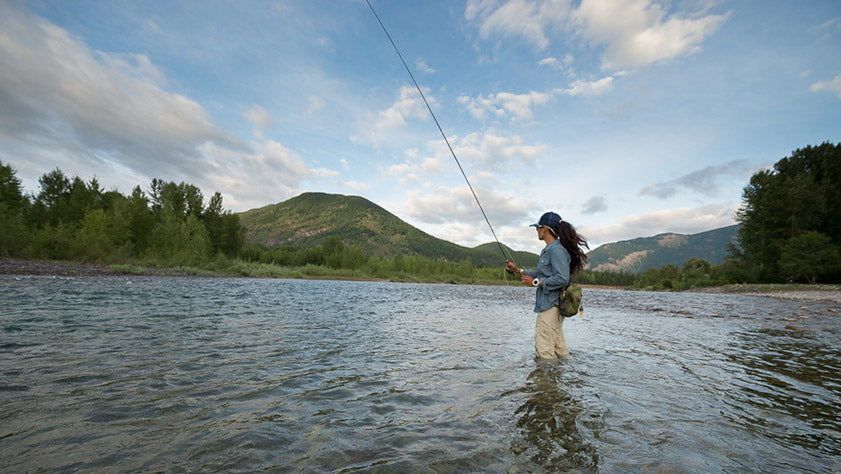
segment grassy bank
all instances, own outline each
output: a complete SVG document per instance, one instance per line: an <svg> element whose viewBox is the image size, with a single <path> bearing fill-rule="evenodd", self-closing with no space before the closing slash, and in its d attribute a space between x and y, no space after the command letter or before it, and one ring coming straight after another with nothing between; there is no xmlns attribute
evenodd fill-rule
<svg viewBox="0 0 841 474"><path fill-rule="evenodd" d="M303 266L284 266L275 264L251 262L237 259L220 259L198 266L183 265L175 266L160 265L156 262L140 261L109 265L60 261L11 259L0 259L0 274L19 275L88 276L114 276L118 275L224 277L312 279L322 279L434 283L500 285L518 282L512 277L507 277L502 268L475 268L462 274L451 273L418 275L406 271L354 269L336 269L321 265L308 264Z"/></svg>

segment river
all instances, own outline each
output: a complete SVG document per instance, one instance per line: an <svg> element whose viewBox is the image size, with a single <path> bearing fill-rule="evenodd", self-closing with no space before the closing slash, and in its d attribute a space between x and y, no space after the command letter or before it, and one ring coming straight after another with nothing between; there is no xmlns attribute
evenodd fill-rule
<svg viewBox="0 0 841 474"><path fill-rule="evenodd" d="M564 324L570 358L555 362L533 360L533 290L528 288L370 282L158 277L0 277L0 472L62 471L483 472L791 472L838 472L841 468L841 316L832 304L792 302L758 296L585 290L585 317L568 318Z"/></svg>

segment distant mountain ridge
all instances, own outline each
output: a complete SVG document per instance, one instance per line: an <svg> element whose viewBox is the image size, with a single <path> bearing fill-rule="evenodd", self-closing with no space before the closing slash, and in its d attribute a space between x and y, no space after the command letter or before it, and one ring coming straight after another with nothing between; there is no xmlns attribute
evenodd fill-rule
<svg viewBox="0 0 841 474"><path fill-rule="evenodd" d="M332 236L338 236L345 245L360 245L367 255L393 256L398 254L459 262L469 259L475 266L503 266L503 257L495 242L469 248L434 237L410 225L378 205L362 197L312 192L308 192L283 202L239 213L240 221L245 229L246 242L260 243L270 248L280 246L310 247L320 245ZM530 252L514 251L506 247L517 263L523 266L536 266L538 256Z"/></svg>
<svg viewBox="0 0 841 474"><path fill-rule="evenodd" d="M639 273L651 268L658 268L665 264L672 264L681 267L686 260L693 258L700 258L714 265L721 264L726 256L727 243L737 244L738 224L695 234L687 235L672 233L665 233L650 237L637 238L603 245L588 253L590 269L596 271L624 271L632 273Z"/></svg>
<svg viewBox="0 0 841 474"><path fill-rule="evenodd" d="M239 213L240 221L244 228L247 242L258 243L268 247L287 246L306 248L322 244L330 237L337 236L347 245L360 245L367 255L386 256L405 255L459 262L469 259L476 266L502 266L502 256L495 241L472 248L464 247L430 235L405 222L380 206L360 196L307 192L283 202ZM623 271L637 273L666 264L682 265L689 258L700 258L719 265L724 259L728 242L736 243L737 225L690 235L669 233L606 244L588 252L589 268L595 271ZM538 256L530 252L512 250L506 246L506 250L520 266L532 268L536 267Z"/></svg>

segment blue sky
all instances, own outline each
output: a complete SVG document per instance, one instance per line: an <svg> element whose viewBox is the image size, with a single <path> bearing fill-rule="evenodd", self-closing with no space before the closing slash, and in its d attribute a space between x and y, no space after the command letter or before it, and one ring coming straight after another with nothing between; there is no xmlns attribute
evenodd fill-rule
<svg viewBox="0 0 841 474"><path fill-rule="evenodd" d="M431 104L501 241L516 249L539 251L541 244L528 226L547 210L555 210L579 229L594 247L604 243L667 232L694 233L733 224L743 188L753 173L804 146L841 141L841 1L484 0L419 2L372 0ZM0 160L14 167L28 192L37 193L39 176L55 168L127 194L138 184L147 189L152 178L197 184L208 196L221 191L226 209L241 211L283 201L307 191L361 195L434 236L469 246L491 241L493 237L416 89L364 0L226 1L0 1Z"/></svg>

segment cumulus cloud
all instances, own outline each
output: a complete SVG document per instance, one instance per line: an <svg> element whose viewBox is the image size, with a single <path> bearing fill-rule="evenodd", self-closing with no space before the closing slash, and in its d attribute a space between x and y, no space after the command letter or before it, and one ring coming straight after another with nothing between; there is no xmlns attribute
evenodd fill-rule
<svg viewBox="0 0 841 474"><path fill-rule="evenodd" d="M670 17L662 5L646 0L583 0L574 14L584 37L596 43L607 45L602 61L604 67L610 69L641 66L676 57L694 53L700 49L700 43L718 29L728 15L707 15L701 16L672 14Z"/></svg>
<svg viewBox="0 0 841 474"><path fill-rule="evenodd" d="M274 140L255 145L255 152L245 153L210 143L206 143L199 148L214 171L204 180L215 189L224 189L229 207L241 210L265 203L266 196L274 196L273 202L279 202L292 196L297 190L299 183L312 173L298 154Z"/></svg>
<svg viewBox="0 0 841 474"><path fill-rule="evenodd" d="M811 91L814 92L825 91L823 90L829 91L835 94L841 100L841 74L836 76L836 77L829 81L821 81L814 83L811 87Z"/></svg>
<svg viewBox="0 0 841 474"><path fill-rule="evenodd" d="M450 141L456 154L471 182L482 180L490 182L496 180L492 172L504 168L514 162L521 162L533 166L543 150L541 146L528 144L519 135L504 136L489 132L482 133L476 132L463 137L450 137ZM407 152L407 158L401 162L382 167L380 172L391 178L397 178L400 183L413 182L446 172L452 172L453 160L449 149L441 139L427 142L425 153L412 149Z"/></svg>
<svg viewBox="0 0 841 474"><path fill-rule="evenodd" d="M638 237L646 237L668 232L684 234L692 234L727 226L735 224L735 215L739 205L706 205L701 207L691 208L685 207L661 210L632 215L610 225L600 226L580 226L579 230L588 240L592 248L605 243L631 239Z"/></svg>
<svg viewBox="0 0 841 474"><path fill-rule="evenodd" d="M425 119L427 116L427 112L422 101L415 88L408 86L404 86L400 89L398 99L387 109L379 112L375 128L382 130L394 128L405 127L407 118ZM434 99L430 98L427 91L424 91L430 104L434 103Z"/></svg>
<svg viewBox="0 0 841 474"><path fill-rule="evenodd" d="M682 189L687 189L708 196L715 196L721 192L719 181L722 177L732 175L743 176L752 170L746 160L734 160L718 165L705 167L691 172L674 179L657 183L651 183L645 186L636 193L640 196L652 196L664 199L674 196Z"/></svg>
<svg viewBox="0 0 841 474"><path fill-rule="evenodd" d="M585 96L599 96L608 93L614 89L613 77L609 76L595 81L585 81L577 80L572 83L568 89L560 89L556 92L571 96L576 96L580 95Z"/></svg>
<svg viewBox="0 0 841 474"><path fill-rule="evenodd" d="M521 38L542 51L550 47L554 32L568 31L597 45L605 45L602 64L606 69L637 67L693 53L699 50L702 42L719 28L729 15L706 14L702 12L674 12L669 14L663 5L647 0L582 0L578 8L573 9L568 0L510 0L502 3L490 0L470 0L465 10L465 19L479 23L479 37L486 40L501 38ZM545 65L557 65L557 60L549 60Z"/></svg>
<svg viewBox="0 0 841 474"><path fill-rule="evenodd" d="M538 145L528 145L519 135L502 136L490 133L472 133L459 140L454 148L458 157L477 164L476 169L492 170L501 168L513 161L519 161L531 165L535 164L537 158L542 152L542 147Z"/></svg>
<svg viewBox="0 0 841 474"><path fill-rule="evenodd" d="M372 188L369 184L361 182L354 180L347 180L345 181L341 181L337 182L338 185L357 193L361 193Z"/></svg>
<svg viewBox="0 0 841 474"><path fill-rule="evenodd" d="M418 59L416 62L416 69L423 72L428 74L435 73L435 69L432 68L427 65L426 61L422 59Z"/></svg>
<svg viewBox="0 0 841 474"><path fill-rule="evenodd" d="M493 119L509 119L513 122L521 122L533 119L535 109L545 106L555 99L555 95L582 96L599 96L611 92L614 87L613 77L609 76L595 81L574 80L567 89L556 89L550 92L540 92L532 91L522 94L503 92L473 97L463 95L458 97L457 100L471 116L478 120Z"/></svg>
<svg viewBox="0 0 841 474"><path fill-rule="evenodd" d="M270 115L266 111L264 108L258 105L253 105L245 114L245 118L253 125L253 134L259 139L263 139L263 130L273 126L274 122Z"/></svg>
<svg viewBox="0 0 841 474"><path fill-rule="evenodd" d="M546 105L552 98L551 94L537 92L533 91L525 94L517 94L505 92L472 98L467 96L461 96L457 99L474 118L481 120L485 119L488 115L495 118L505 118L510 117L516 120L530 120L533 116L533 108Z"/></svg>
<svg viewBox="0 0 841 474"><path fill-rule="evenodd" d="M558 70L565 70L570 68L574 60L573 56L570 54L566 54L563 60L559 60L558 58L554 57L547 57L537 62L537 64L541 66L546 66Z"/></svg>
<svg viewBox="0 0 841 474"><path fill-rule="evenodd" d="M483 39L488 39L496 35L507 37L522 37L538 48L543 50L550 45L549 35L551 31L564 23L570 14L570 2L566 0L547 0L543 1L527 0L512 0L505 2L501 5L494 1L480 0L469 0L465 10L465 17L469 20L477 19L481 22L479 33Z"/></svg>
<svg viewBox="0 0 841 474"><path fill-rule="evenodd" d="M48 21L0 1L0 145L25 163L28 172L43 172L58 166L72 174L95 168L99 178L112 178L119 183L127 183L126 175L131 175L131 186L144 179L188 180L209 192L219 190L225 197L227 207L243 209L248 206L265 204L265 196L277 196L278 202L296 192L300 182L311 174L303 160L293 151L274 141L263 141L261 131L273 124L270 115L257 104L243 114L254 128L258 143L248 145L230 132L218 128L204 108L191 98L166 90L169 80L146 55L138 54L117 54L93 51L84 43Z"/></svg>
<svg viewBox="0 0 841 474"><path fill-rule="evenodd" d="M468 187L465 185L454 187L432 186L421 190L410 191L407 195L405 210L408 216L425 223L434 224L459 223L473 226L475 230L487 229L487 225L473 196ZM523 220L534 204L525 199L517 198L483 187L474 187L482 205L492 224L499 226L507 222Z"/></svg>
<svg viewBox="0 0 841 474"><path fill-rule="evenodd" d="M416 88L409 86L402 86L398 93L398 97L393 104L386 109L379 111L371 126L367 126L366 134L352 136L351 140L355 142L368 142L376 145L380 137L391 131L407 127L407 119L413 118L423 120L428 118L428 111ZM424 94L431 107L437 102L430 94L428 89L424 89Z"/></svg>
<svg viewBox="0 0 841 474"><path fill-rule="evenodd" d="M51 147L83 150L136 171L153 168L159 173L194 174L204 168L200 146L210 143L243 151L248 148L230 134L216 128L207 112L193 99L164 90L165 76L143 55L115 55L93 52L82 42L45 20L15 9L4 3L0 17L0 71L0 139L10 142L20 142L31 147Z"/></svg>

